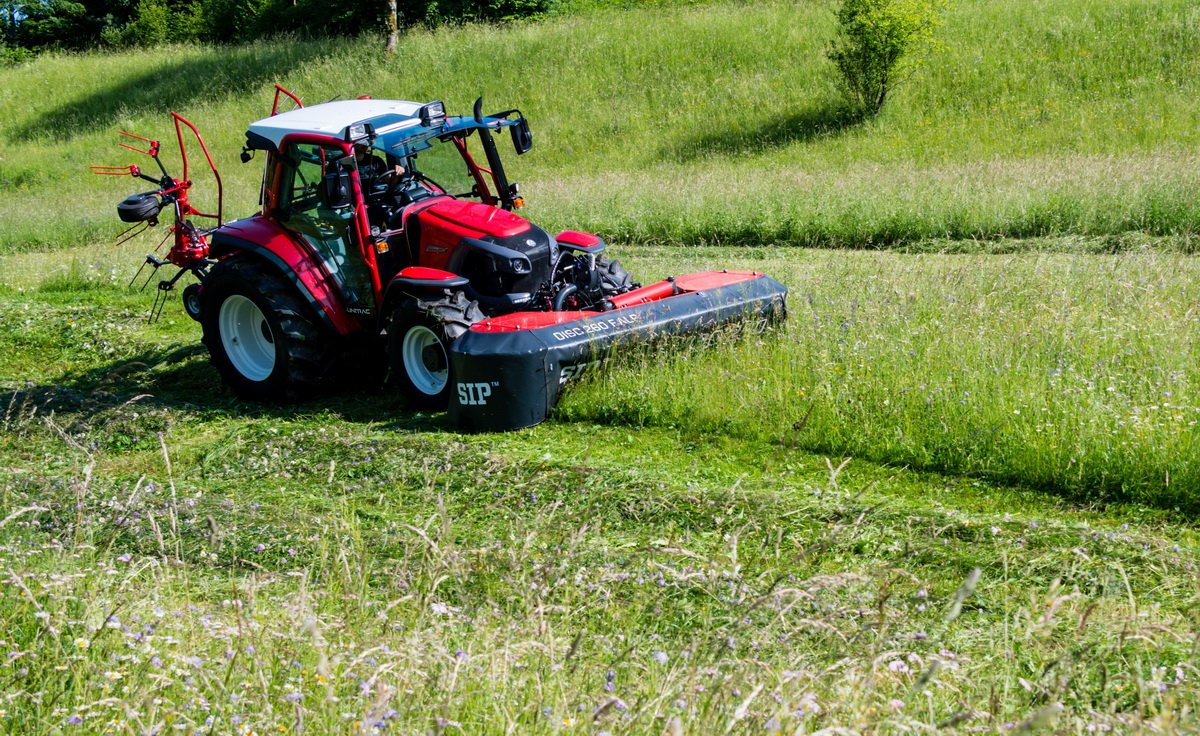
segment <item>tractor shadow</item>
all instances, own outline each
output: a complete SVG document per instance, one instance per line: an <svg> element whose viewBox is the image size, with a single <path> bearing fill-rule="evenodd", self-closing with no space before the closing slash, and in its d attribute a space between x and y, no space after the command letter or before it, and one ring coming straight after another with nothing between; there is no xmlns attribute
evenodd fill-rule
<svg viewBox="0 0 1200 736"><path fill-rule="evenodd" d="M811 104L795 113L766 120L737 129L717 129L692 137L674 145L664 154L671 159L694 160L714 155L726 156L764 153L798 142L806 142L839 136L860 126L870 119L870 115L860 107L841 101L823 101Z"/></svg>
<svg viewBox="0 0 1200 736"><path fill-rule="evenodd" d="M218 54L167 62L155 62L140 73L130 76L122 75L119 83L88 95L73 99L12 130L11 135L14 141L26 142L43 137L52 132L56 139L68 138L115 125L117 121L138 114L164 114L201 101L216 102L250 92L270 83L328 53L330 43L318 41L296 41L289 43L221 48ZM268 115L271 96L264 92L262 114Z"/></svg>
<svg viewBox="0 0 1200 736"><path fill-rule="evenodd" d="M20 406L40 417L52 413L80 429L100 427L128 410L144 413L189 414L206 420L230 418L291 420L322 415L357 424L373 423L392 431L416 433L449 430L445 415L413 411L396 388L342 372L335 381L338 388L293 404L268 404L240 400L222 383L202 344L148 351L86 371L67 374L48 384L33 384L0 394L0 401L14 414L13 407Z"/></svg>

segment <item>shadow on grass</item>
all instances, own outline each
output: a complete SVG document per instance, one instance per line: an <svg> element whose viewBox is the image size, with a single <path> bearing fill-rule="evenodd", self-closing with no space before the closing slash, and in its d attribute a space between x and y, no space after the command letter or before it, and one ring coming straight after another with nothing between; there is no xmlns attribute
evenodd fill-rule
<svg viewBox="0 0 1200 736"><path fill-rule="evenodd" d="M11 131L13 140L24 142L50 134L59 140L114 125L118 119L141 113L167 113L198 101L217 101L245 94L274 81L329 51L329 42L292 41L287 43L259 44L243 47L224 47L203 56L150 64L89 95L75 97ZM261 113L265 116L270 113L271 96L264 94Z"/></svg>
<svg viewBox="0 0 1200 736"><path fill-rule="evenodd" d="M738 129L716 129L685 140L671 147L665 154L667 158L688 160L702 158L711 154L728 155L761 153L791 144L840 135L860 125L869 119L869 114L861 108L841 101L823 101L814 103L790 115L770 119Z"/></svg>
<svg viewBox="0 0 1200 736"><path fill-rule="evenodd" d="M189 414L205 420L228 418L271 418L288 421L326 413L344 421L363 424L378 423L382 428L403 432L451 431L445 415L413 411L395 387L343 372L332 389L306 401L289 404L268 404L240 400L222 383L202 344L179 348L151 350L83 372L65 375L56 382L30 385L0 395L0 401L8 408L5 423L18 422L22 416L44 416L53 412L74 432L106 424L124 406L144 413L159 410Z"/></svg>

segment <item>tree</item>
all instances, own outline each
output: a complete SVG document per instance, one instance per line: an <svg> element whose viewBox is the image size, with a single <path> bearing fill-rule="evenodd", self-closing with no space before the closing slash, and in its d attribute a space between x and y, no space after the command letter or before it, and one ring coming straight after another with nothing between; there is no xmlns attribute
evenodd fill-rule
<svg viewBox="0 0 1200 736"><path fill-rule="evenodd" d="M881 110L889 93L902 79L903 61L929 45L940 22L945 0L844 0L837 13L838 32L826 54L838 69L847 92L867 113L876 114Z"/></svg>
<svg viewBox="0 0 1200 736"><path fill-rule="evenodd" d="M398 41L399 27L399 22L397 4L397 0L387 0L388 9L385 17L386 21L387 31L386 51L390 56L395 54Z"/></svg>

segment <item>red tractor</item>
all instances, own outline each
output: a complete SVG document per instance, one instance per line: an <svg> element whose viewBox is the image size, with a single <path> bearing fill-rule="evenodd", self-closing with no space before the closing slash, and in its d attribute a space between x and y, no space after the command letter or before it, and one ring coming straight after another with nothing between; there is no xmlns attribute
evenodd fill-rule
<svg viewBox="0 0 1200 736"><path fill-rule="evenodd" d="M386 346L391 373L415 407L444 410L464 429L519 428L545 419L564 382L601 358L620 336L678 331L743 317L748 312L782 315L785 289L757 272L695 274L639 288L596 235L566 230L553 236L512 212L524 205L517 183L509 182L498 150L497 137L506 129L518 156L532 148L532 133L519 109L484 116L478 100L472 116L448 116L442 104L367 98L294 108L249 125L242 161L265 153L261 211L224 224L215 216L198 212L189 205L186 151L183 180L142 174L135 166L100 173L131 173L159 184L159 189L125 199L117 209L125 222L154 224L162 209L172 206L175 241L164 262L148 257L154 267L170 262L181 270L158 287L165 293L187 272L200 281L183 290L186 312L202 324L204 343L224 381L242 398L293 401L315 393L353 342ZM209 231L192 226L190 216L216 217L218 225ZM182 149L182 125L196 129L173 113ZM157 162L157 142L142 139Z"/></svg>

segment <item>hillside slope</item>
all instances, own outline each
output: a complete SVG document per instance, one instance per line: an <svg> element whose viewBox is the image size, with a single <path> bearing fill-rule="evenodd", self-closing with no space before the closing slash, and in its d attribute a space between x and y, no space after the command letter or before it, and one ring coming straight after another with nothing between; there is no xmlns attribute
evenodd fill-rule
<svg viewBox="0 0 1200 736"><path fill-rule="evenodd" d="M87 176L86 163L124 163L129 157L114 145L121 128L164 139L172 136L166 112L177 109L201 126L223 169L230 215L252 211L261 168L237 163L245 125L268 111L272 84L280 81L310 102L361 94L422 100L442 97L460 113L481 93L492 107L520 106L534 122L538 146L512 168L529 193L531 216L552 226L586 227L623 240L748 244L767 243L875 247L927 238L987 238L1068 232L1102 236L1131 230L1190 235L1200 222L1196 201L1200 11L1184 0L994 2L959 0L946 20L940 49L904 83L879 118L863 121L843 107L823 49L833 31L832 2L732 3L603 11L502 28L472 26L408 34L395 58L384 57L377 40L303 42L291 40L233 48L176 48L125 53L51 56L0 72L0 252L108 241L118 229L112 206L136 186Z"/></svg>

